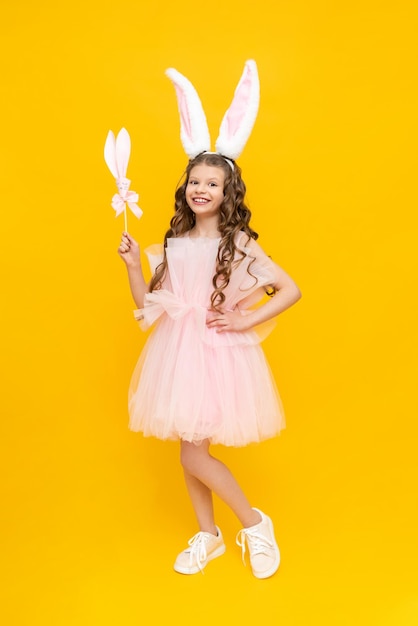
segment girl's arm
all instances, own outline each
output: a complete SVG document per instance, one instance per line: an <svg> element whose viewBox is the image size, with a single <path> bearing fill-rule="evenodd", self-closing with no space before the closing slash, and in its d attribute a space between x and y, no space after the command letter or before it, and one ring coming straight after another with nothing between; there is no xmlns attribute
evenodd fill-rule
<svg viewBox="0 0 418 626"><path fill-rule="evenodd" d="M148 290L148 286L144 278L141 264L139 244L127 233L123 232L120 245L118 249L118 253L126 265L127 269L130 288L135 303L138 308L142 308L144 303L144 297Z"/></svg>
<svg viewBox="0 0 418 626"><path fill-rule="evenodd" d="M213 312L210 319L207 324L210 327L216 327L218 332L229 331L245 331L271 319L286 310L300 299L301 293L298 287L291 277L281 268L276 264L272 262L274 266L274 281L272 285L276 291L275 295L270 298L267 302L258 308L243 315L239 310L221 313ZM258 244L252 239L248 245L250 248L250 254L256 256L264 253Z"/></svg>

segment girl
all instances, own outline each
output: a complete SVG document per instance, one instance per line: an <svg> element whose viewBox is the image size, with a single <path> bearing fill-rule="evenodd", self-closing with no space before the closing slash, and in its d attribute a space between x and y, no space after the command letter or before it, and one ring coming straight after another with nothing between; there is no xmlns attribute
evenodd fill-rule
<svg viewBox="0 0 418 626"><path fill-rule="evenodd" d="M175 212L164 240L164 251L161 263L151 256L151 264L158 265L150 283L146 284L141 267L138 243L127 233L123 233L118 251L127 268L131 291L144 327L158 319L158 324L144 349L133 376L130 391L130 428L164 439L180 439L181 459L186 484L200 530L189 542L189 547L178 555L173 568L178 572L190 575L203 569L210 560L224 553L225 547L220 529L215 524L212 493L216 493L235 513L243 527L236 539L244 554L247 542L253 573L258 578L266 578L274 574L279 566L280 556L270 517L252 507L228 468L210 453L210 443L238 446L275 436L284 425L279 398L254 328L276 316L298 300L301 295L293 280L267 256L256 242L257 235L250 226L251 214L244 201L245 187L239 167L217 154L202 153L189 162L183 183L175 193ZM271 298L256 310L247 309L265 290L272 294Z"/></svg>

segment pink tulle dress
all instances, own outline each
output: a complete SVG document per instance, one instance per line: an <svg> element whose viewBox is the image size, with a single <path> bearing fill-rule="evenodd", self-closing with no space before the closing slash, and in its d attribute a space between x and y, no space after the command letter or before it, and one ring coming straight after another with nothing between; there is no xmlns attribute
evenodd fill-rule
<svg viewBox="0 0 418 626"><path fill-rule="evenodd" d="M168 272L160 289L146 295L143 309L134 312L144 330L155 324L142 352L133 374L129 391L130 429L165 440L184 440L197 443L205 439L228 446L241 446L276 436L284 426L284 417L277 389L260 343L263 330L259 328L244 332L218 332L206 325L220 239L202 238L195 239L187 236L167 239ZM268 256L257 246L260 251L255 258L244 245L249 240L244 233L239 233L236 240L237 248L248 254L233 270L229 285L224 291L226 298L223 308L232 310L238 307L243 314L265 294L264 288L274 281L274 265ZM162 250L156 253L155 246L146 251L153 271L162 259Z"/></svg>

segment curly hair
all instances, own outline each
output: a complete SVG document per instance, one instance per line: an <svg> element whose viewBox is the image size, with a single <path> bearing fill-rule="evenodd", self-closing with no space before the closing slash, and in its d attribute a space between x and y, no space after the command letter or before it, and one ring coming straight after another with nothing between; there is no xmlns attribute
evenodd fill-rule
<svg viewBox="0 0 418 626"><path fill-rule="evenodd" d="M181 236L192 229L195 223L195 215L186 202L186 189L191 171L195 166L203 164L222 169L225 175L224 190L224 198L219 210L219 223L218 227L221 237L218 249L215 274L212 281L214 290L211 296L212 309L220 311L225 298L223 291L229 283L232 270L235 264L240 263L246 255L236 247L235 242L236 235L240 231L245 232L249 239L257 239L258 235L250 226L251 212L245 203L246 186L241 176L241 168L234 162L234 170L221 155L214 153L201 153L189 162L182 179L184 179L175 192L175 213L170 222L170 227L164 238L164 255L162 263L157 267L149 286L150 291L161 288L167 269L166 247L168 238Z"/></svg>

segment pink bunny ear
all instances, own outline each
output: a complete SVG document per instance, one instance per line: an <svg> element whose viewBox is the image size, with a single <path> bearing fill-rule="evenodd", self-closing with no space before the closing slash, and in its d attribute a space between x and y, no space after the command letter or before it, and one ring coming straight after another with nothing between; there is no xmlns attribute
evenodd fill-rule
<svg viewBox="0 0 418 626"><path fill-rule="evenodd" d="M189 158L193 158L202 152L210 150L210 137L206 119L200 99L195 89L188 79L173 68L166 69L166 74L171 80L175 87L180 115L180 121L181 129L180 134L182 143L185 151Z"/></svg>
<svg viewBox="0 0 418 626"><path fill-rule="evenodd" d="M131 146L130 135L124 127L118 133L116 140L114 134L111 130L108 133L104 149L104 157L109 169L115 178L117 179L126 177L126 174L130 156Z"/></svg>
<svg viewBox="0 0 418 626"><path fill-rule="evenodd" d="M131 147L131 143L129 134L125 128L122 128L119 132L116 141L116 161L118 174L118 178L122 178L126 177L126 174L130 156Z"/></svg>
<svg viewBox="0 0 418 626"><path fill-rule="evenodd" d="M216 151L223 155L232 159L236 159L242 152L253 128L257 116L259 103L259 81L256 63L252 60L248 60L245 65L243 73L235 91L232 102L223 119L220 128L220 132L216 144Z"/></svg>
<svg viewBox="0 0 418 626"><path fill-rule="evenodd" d="M104 155L105 161L114 178L118 178L118 170L116 160L116 156L115 137L113 131L109 130L105 144L104 151Z"/></svg>

